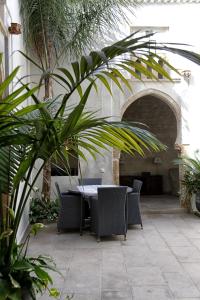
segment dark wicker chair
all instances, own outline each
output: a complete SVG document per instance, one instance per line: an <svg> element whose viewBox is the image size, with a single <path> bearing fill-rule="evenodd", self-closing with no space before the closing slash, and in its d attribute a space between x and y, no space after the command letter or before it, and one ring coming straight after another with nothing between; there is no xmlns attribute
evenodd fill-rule
<svg viewBox="0 0 200 300"><path fill-rule="evenodd" d="M57 224L58 233L62 230L69 229L80 229L81 215L81 194L73 194L69 192L61 193L60 190L58 183L56 182L55 184L60 202L60 209Z"/></svg>
<svg viewBox="0 0 200 300"><path fill-rule="evenodd" d="M127 208L128 214L127 219L128 225L141 225L141 228L143 228L142 220L140 210L140 192L142 185L142 181L138 180L134 180L133 185L133 190L132 192L128 194L127 199L128 199L127 204Z"/></svg>
<svg viewBox="0 0 200 300"><path fill-rule="evenodd" d="M79 185L101 185L102 183L102 178L80 178L78 179Z"/></svg>
<svg viewBox="0 0 200 300"><path fill-rule="evenodd" d="M139 180L135 179L133 181L133 192L140 193L143 182Z"/></svg>
<svg viewBox="0 0 200 300"><path fill-rule="evenodd" d="M126 199L127 187L103 187L98 189L98 198L90 198L91 218L91 230L97 234L97 241L100 241L100 236L119 235L124 235L124 239L126 239L127 228L126 217Z"/></svg>

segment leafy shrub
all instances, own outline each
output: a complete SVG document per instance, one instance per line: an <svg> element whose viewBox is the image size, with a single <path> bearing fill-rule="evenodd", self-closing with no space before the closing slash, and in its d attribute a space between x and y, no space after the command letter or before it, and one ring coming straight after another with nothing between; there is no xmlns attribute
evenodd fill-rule
<svg viewBox="0 0 200 300"><path fill-rule="evenodd" d="M33 198L30 205L30 214L29 212L30 221L31 223L35 223L42 220L46 220L49 222L56 221L58 216L59 208L59 202L57 199L53 201L45 201L44 199L38 198Z"/></svg>

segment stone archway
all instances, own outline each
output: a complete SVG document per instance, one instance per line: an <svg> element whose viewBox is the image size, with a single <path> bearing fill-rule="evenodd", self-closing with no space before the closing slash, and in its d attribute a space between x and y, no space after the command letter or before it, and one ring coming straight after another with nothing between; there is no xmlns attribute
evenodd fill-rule
<svg viewBox="0 0 200 300"><path fill-rule="evenodd" d="M172 120L174 118L173 122L174 122L176 129L175 127L176 133L173 142L173 148L170 152L176 151L176 154L178 157L182 149L181 142L181 109L177 102L167 94L158 90L154 89L147 89L149 90L144 90L140 92L135 95L130 97L122 107L121 110L121 119L122 119L125 113L125 112L129 110L131 106L133 106L139 99L143 99L149 97L155 99L160 103L164 105L169 114L171 111L171 116ZM118 151L114 151L113 154L113 178L115 183L119 183L119 179L120 169L119 164L120 158L120 154ZM180 173L180 169L179 172L179 177L181 176ZM171 169L173 169L172 166Z"/></svg>
<svg viewBox="0 0 200 300"><path fill-rule="evenodd" d="M149 95L154 96L159 99L166 103L171 109L173 112L176 118L177 124L177 137L175 143L175 147L177 144L177 148L180 144L180 147L182 142L181 123L181 108L175 100L170 96L168 94L156 89L154 89L150 88L152 89L147 89L139 92L133 96L129 97L127 101L124 104L121 109L121 116L120 114L121 119L122 119L125 112L131 104L132 104L138 99Z"/></svg>

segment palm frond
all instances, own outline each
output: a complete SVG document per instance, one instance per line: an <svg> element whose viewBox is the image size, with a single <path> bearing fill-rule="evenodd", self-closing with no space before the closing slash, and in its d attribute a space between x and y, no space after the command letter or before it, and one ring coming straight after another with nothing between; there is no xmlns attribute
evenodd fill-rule
<svg viewBox="0 0 200 300"><path fill-rule="evenodd" d="M24 38L29 50L33 50L32 53L36 53L43 66L48 64L47 57L50 51L53 53L55 57L67 52L69 54L76 55L80 55L82 52L91 47L95 40L95 36L99 34L105 34L110 28L114 27L123 20L127 20L127 15L125 12L124 8L133 12L136 1L132 0L92 0L88 1L80 0L71 1L67 0L53 0L49 1L43 0L20 0L20 9L23 27Z"/></svg>

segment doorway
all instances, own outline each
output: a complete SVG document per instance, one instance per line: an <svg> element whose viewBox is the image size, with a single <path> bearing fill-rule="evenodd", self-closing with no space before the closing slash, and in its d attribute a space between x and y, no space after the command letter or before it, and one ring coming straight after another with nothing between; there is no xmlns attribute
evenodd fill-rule
<svg viewBox="0 0 200 300"><path fill-rule="evenodd" d="M175 148L175 144L177 139L177 120L174 112L167 102L157 96L151 95L147 95L139 98L129 105L123 115L122 120L141 123L136 126L148 129L150 131L163 143L167 146L167 150L156 153L147 151L145 153L145 157L142 157L136 154L134 157L121 152L119 163L119 172L120 184L132 185L133 179L137 178L142 180L143 182L142 194L146 196L161 195L164 200L163 194L173 198L178 198L180 186L179 185L179 167L174 164L174 160L178 158L178 153ZM144 123L147 127L140 125Z"/></svg>

